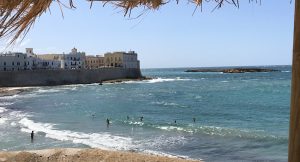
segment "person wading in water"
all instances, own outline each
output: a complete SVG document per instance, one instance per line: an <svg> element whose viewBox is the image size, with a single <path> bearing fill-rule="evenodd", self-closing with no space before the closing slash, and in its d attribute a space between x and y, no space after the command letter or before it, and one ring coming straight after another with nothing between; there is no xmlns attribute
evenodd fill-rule
<svg viewBox="0 0 300 162"><path fill-rule="evenodd" d="M108 118L106 119L107 127L109 127L110 121Z"/></svg>
<svg viewBox="0 0 300 162"><path fill-rule="evenodd" d="M33 142L34 138L34 131L32 131L31 134L31 142Z"/></svg>

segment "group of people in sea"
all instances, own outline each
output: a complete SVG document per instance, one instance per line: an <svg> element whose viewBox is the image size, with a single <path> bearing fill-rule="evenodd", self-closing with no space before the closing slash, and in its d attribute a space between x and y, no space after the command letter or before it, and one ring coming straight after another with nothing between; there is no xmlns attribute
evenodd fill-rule
<svg viewBox="0 0 300 162"><path fill-rule="evenodd" d="M108 118L106 119L107 127L109 127L110 123L110 119ZM142 122L144 117L142 115L140 118L141 123ZM131 117L127 116L127 120L130 120L130 118ZM93 117L94 117L94 116L93 115Z"/></svg>
<svg viewBox="0 0 300 162"><path fill-rule="evenodd" d="M107 127L109 127L110 123L110 119L108 118L106 119ZM144 117L142 115L140 118L141 123L142 122L143 122ZM196 122L196 118L194 117L192 118L194 123ZM127 120L130 120L130 118L131 117L127 116ZM177 122L176 118L174 121L175 125ZM94 118L94 113L93 116Z"/></svg>
<svg viewBox="0 0 300 162"><path fill-rule="evenodd" d="M107 117L106 122L108 128L111 123L109 118L108 119ZM31 134L31 142L33 142L34 138L34 131L32 131ZM143 122L144 117L142 116L140 117L138 118L140 118L140 122ZM196 118L194 116L193 118L193 122L195 123L196 122ZM127 120L130 120L130 118L131 117L127 116ZM176 118L174 121L175 125L177 122ZM95 118L95 114L92 114L92 117Z"/></svg>

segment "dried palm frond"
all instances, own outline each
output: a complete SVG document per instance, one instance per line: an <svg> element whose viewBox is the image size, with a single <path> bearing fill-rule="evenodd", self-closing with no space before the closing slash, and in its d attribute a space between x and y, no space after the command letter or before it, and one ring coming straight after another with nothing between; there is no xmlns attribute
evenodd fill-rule
<svg viewBox="0 0 300 162"><path fill-rule="evenodd" d="M0 38L7 36L11 36L12 38L10 44L16 41L19 37L23 36L24 37L28 32L38 17L39 17L50 8L51 3L58 3L62 11L62 6L70 8L76 8L74 5L73 0L64 0L70 3L64 4L59 0L0 0ZM147 9L157 9L161 6L165 4L170 2L170 0L85 0L90 3L92 7L94 1L101 1L104 5L108 3L124 10L124 15L130 15L132 9L138 7L143 7ZM217 3L216 8L220 8L226 3L233 4L238 7L239 5L239 0L205 0L205 2L213 2ZM203 0L186 0L189 2L195 3L197 7L202 6ZM174 0L178 3L179 0Z"/></svg>

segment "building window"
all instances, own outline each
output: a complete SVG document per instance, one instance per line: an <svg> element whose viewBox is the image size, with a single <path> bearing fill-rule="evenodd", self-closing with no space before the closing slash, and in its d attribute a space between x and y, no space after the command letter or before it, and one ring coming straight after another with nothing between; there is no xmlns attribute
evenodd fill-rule
<svg viewBox="0 0 300 162"><path fill-rule="evenodd" d="M4 66L6 66L6 62L4 62Z"/></svg>
<svg viewBox="0 0 300 162"><path fill-rule="evenodd" d="M12 62L12 65L14 65L14 62Z"/></svg>
<svg viewBox="0 0 300 162"><path fill-rule="evenodd" d="M5 71L6 71L6 68L2 69Z"/></svg>

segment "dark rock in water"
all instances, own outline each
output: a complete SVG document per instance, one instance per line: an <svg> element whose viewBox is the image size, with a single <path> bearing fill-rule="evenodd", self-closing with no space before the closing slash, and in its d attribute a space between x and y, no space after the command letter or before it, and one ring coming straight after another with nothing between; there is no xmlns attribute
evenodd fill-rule
<svg viewBox="0 0 300 162"><path fill-rule="evenodd" d="M232 73L237 73L254 72L280 72L280 70L270 69L254 68L228 68L224 69L220 68L216 68L214 69L191 69L184 71L187 72L215 72Z"/></svg>
<svg viewBox="0 0 300 162"><path fill-rule="evenodd" d="M128 81L139 81L148 80L152 80L153 78L143 76L138 78L133 78L121 79L107 80L102 81L102 83L120 83Z"/></svg>

